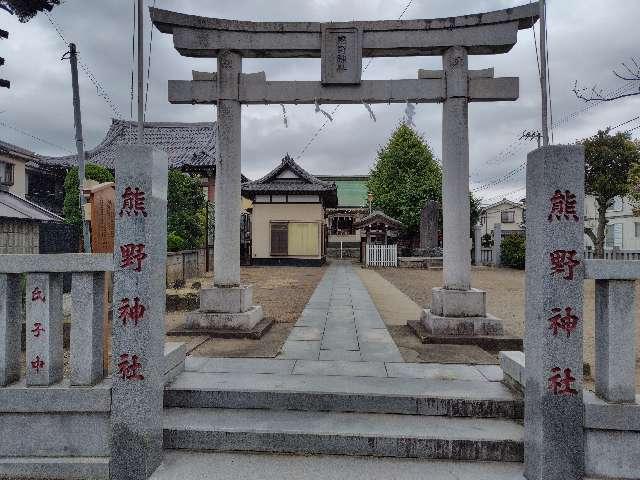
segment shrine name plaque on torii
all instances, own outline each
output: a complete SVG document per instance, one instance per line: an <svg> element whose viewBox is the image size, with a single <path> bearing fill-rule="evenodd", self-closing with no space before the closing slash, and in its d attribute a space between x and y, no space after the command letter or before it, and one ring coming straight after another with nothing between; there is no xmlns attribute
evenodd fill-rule
<svg viewBox="0 0 640 480"><path fill-rule="evenodd" d="M443 190L444 288L434 289L432 309L424 312L422 320L427 329L435 334L460 333L460 325L475 325L471 334L502 334L502 322L486 314L485 292L471 288L468 107L468 102L515 101L519 94L519 78L494 78L494 69L468 70L468 56L507 53L516 45L518 30L532 27L538 19L538 5L534 3L504 10L442 19L321 23L305 22L250 22L201 17L152 8L150 12L153 23L161 32L172 34L175 48L182 56L217 58L217 73L193 72L193 80L169 81L169 102L179 104L218 104L218 159L216 180L214 282L216 289L240 286L239 223L240 214L241 104L312 104L443 103L443 136L442 140ZM416 79L390 80L362 80L362 57L403 57L407 56L443 56L443 70L420 70ZM264 72L242 74L242 58L310 58L321 58L320 81L268 81Z"/></svg>

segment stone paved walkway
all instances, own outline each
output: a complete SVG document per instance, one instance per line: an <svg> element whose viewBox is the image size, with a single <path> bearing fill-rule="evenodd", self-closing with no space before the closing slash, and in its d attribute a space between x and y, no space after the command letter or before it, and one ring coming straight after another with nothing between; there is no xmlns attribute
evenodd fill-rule
<svg viewBox="0 0 640 480"><path fill-rule="evenodd" d="M334 262L330 267L317 287L284 345L281 353L277 358L284 359L381 362L403 362L403 358L387 329L366 288L349 262Z"/></svg>

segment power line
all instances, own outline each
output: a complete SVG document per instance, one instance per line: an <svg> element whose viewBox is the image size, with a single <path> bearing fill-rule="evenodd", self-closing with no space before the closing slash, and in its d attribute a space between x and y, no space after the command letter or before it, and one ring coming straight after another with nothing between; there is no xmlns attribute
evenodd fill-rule
<svg viewBox="0 0 640 480"><path fill-rule="evenodd" d="M318 137L323 130L332 122L327 118L324 122L316 131L302 149L298 155L296 159L297 160L301 158L312 144ZM413 3L413 0L410 0L406 5L398 18L398 20L402 19ZM333 118L338 111L339 111L342 106L341 104L338 104L333 110L330 114ZM371 57L363 69L363 72L366 71L373 61L374 57Z"/></svg>
<svg viewBox="0 0 640 480"><path fill-rule="evenodd" d="M483 200L488 203L502 198L506 198L517 193L522 191L526 189L526 185L515 190L511 191L507 193L503 193L495 196L489 197Z"/></svg>
<svg viewBox="0 0 640 480"><path fill-rule="evenodd" d="M67 148L54 143L44 139L15 126L8 123L0 120L0 126L13 130L21 134L32 138L44 144L57 148L70 154L76 154Z"/></svg>
<svg viewBox="0 0 640 480"><path fill-rule="evenodd" d="M80 59L80 55L78 53L78 64L96 89L96 93L104 100L113 112L115 117L122 120L122 116L119 110L110 97L103 86L97 79L89 67ZM44 13L56 31L58 35L66 45L69 45L64 35L62 28L55 20L52 15L45 11Z"/></svg>
<svg viewBox="0 0 640 480"><path fill-rule="evenodd" d="M634 121L640 119L640 116L636 116L635 118L631 119L619 124L618 125L614 127L610 127L611 130L613 130L617 129L622 126L626 125L633 122Z"/></svg>

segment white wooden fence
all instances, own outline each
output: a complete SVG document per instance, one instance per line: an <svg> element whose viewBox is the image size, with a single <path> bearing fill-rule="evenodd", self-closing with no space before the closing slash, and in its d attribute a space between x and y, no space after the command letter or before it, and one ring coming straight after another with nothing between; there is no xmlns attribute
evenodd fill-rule
<svg viewBox="0 0 640 480"><path fill-rule="evenodd" d="M372 245L366 244L366 259L365 263L367 267L397 267L398 263L397 245Z"/></svg>

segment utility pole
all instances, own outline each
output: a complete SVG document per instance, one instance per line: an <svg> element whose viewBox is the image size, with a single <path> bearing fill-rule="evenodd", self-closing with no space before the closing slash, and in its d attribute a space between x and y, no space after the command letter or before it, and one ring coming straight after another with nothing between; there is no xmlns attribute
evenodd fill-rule
<svg viewBox="0 0 640 480"><path fill-rule="evenodd" d="M143 57L144 53L143 36L144 27L143 4L143 0L138 0L138 26L137 33L138 37L137 42L137 57L138 79L138 144L142 145L144 141L144 74Z"/></svg>
<svg viewBox="0 0 640 480"><path fill-rule="evenodd" d="M10 80L0 79L0 87L6 88L10 88ZM8 39L9 37L9 32L8 32L4 30L0 29L0 39ZM5 62L4 58L0 56L0 66L3 66Z"/></svg>
<svg viewBox="0 0 640 480"><path fill-rule="evenodd" d="M90 228L89 221L85 219L85 209L86 199L84 195L83 189L85 182L85 170L86 156L84 148L83 137L81 114L79 89L76 45L70 42L69 46L70 50L69 55L71 67L75 132L75 138L77 151L78 163L79 195L79 200L82 219L83 240L84 250L85 253L91 253L91 247Z"/></svg>
<svg viewBox="0 0 640 480"><path fill-rule="evenodd" d="M541 74L540 78L542 95L542 129L543 145L548 147L549 143L548 118L548 92L547 69L546 28L546 0L539 0L540 12L540 44L541 66Z"/></svg>

